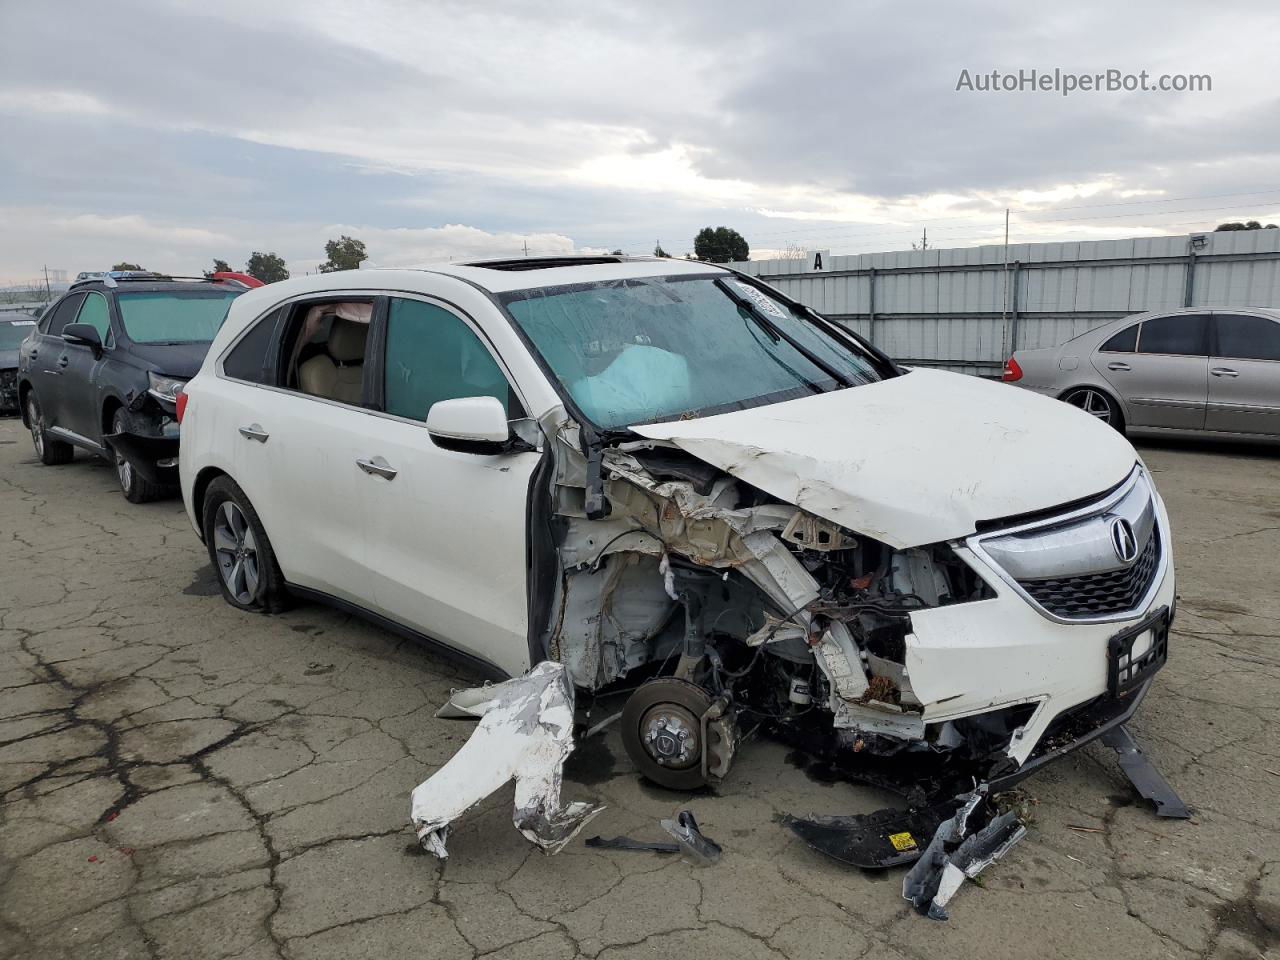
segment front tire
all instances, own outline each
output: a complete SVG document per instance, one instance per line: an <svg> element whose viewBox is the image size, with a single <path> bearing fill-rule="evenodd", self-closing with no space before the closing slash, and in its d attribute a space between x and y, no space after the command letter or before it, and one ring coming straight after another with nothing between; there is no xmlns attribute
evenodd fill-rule
<svg viewBox="0 0 1280 960"><path fill-rule="evenodd" d="M1104 391L1091 387L1078 387L1069 391L1061 397L1063 401L1084 411L1102 422L1106 423L1122 434L1124 433L1124 423L1123 416L1116 401Z"/></svg>
<svg viewBox="0 0 1280 960"><path fill-rule="evenodd" d="M113 459L118 479L122 492L127 500L132 503L144 503L159 499L167 493L167 487L154 483L141 476L129 461L118 453L113 452ZM114 414L112 424L112 433L124 432L128 422L124 409L119 409Z"/></svg>
<svg viewBox="0 0 1280 960"><path fill-rule="evenodd" d="M288 606L288 594L273 550L259 517L241 488L230 477L220 476L211 482L205 494L202 523L206 544L224 599L238 609L269 613L280 612Z"/></svg>
<svg viewBox="0 0 1280 960"><path fill-rule="evenodd" d="M35 452L41 463L45 465L59 465L71 462L74 457L74 447L69 443L52 438L46 433L43 415L35 391L31 388L26 397L27 417Z"/></svg>

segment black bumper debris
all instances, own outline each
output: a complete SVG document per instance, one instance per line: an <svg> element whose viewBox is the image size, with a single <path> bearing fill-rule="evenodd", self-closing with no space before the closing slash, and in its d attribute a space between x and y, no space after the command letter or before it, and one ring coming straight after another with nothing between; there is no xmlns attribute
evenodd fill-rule
<svg viewBox="0 0 1280 960"><path fill-rule="evenodd" d="M863 869L885 869L912 863L920 858L926 845L942 823L953 817L962 804L961 798L953 797L934 804L902 809L887 808L869 814L847 816L785 817L782 823L813 849L843 863Z"/></svg>
<svg viewBox="0 0 1280 960"><path fill-rule="evenodd" d="M1106 731L1102 736L1102 742L1116 751L1120 767L1140 795L1152 802L1158 816L1170 818L1188 819L1192 814L1165 778L1152 764L1125 726L1119 725Z"/></svg>

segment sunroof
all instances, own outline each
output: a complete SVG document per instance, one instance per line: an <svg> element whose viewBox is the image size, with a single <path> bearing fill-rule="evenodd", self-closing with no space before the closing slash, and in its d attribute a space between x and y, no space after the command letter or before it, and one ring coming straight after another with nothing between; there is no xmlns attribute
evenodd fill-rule
<svg viewBox="0 0 1280 960"><path fill-rule="evenodd" d="M463 265L505 271L521 271L547 269L570 266L604 264L614 264L622 262L622 258L617 256L566 256L564 257L538 257L472 262Z"/></svg>

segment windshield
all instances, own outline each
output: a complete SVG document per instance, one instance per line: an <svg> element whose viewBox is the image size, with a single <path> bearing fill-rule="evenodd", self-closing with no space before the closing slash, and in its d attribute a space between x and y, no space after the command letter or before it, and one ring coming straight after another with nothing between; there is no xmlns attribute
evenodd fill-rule
<svg viewBox="0 0 1280 960"><path fill-rule="evenodd" d="M120 312L126 333L135 343L158 343L211 342L222 323L232 300L243 291L209 290L120 293L117 298Z"/></svg>
<svg viewBox="0 0 1280 960"><path fill-rule="evenodd" d="M805 396L883 379L872 358L753 286L726 273L716 276L644 278L518 291L501 295L504 305L579 408L597 427L609 429L683 416L717 413Z"/></svg>
<svg viewBox="0 0 1280 960"><path fill-rule="evenodd" d="M8 321L0 319L0 351L8 351L17 349L21 343L35 327L35 321L31 320Z"/></svg>

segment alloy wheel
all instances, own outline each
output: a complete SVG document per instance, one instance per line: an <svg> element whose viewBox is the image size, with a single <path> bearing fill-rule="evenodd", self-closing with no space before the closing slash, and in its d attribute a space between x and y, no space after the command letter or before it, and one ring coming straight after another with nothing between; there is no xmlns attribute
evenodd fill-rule
<svg viewBox="0 0 1280 960"><path fill-rule="evenodd" d="M134 469L131 463L119 453L115 453L115 464L120 486L127 496L132 486L134 478ZM113 431L122 432L125 425L123 416L118 412L113 421Z"/></svg>
<svg viewBox="0 0 1280 960"><path fill-rule="evenodd" d="M1089 389L1081 389L1073 392L1065 398L1066 402L1081 409L1105 423L1110 423L1113 416L1113 409L1110 401L1100 392Z"/></svg>
<svg viewBox="0 0 1280 960"><path fill-rule="evenodd" d="M28 419L34 447L37 455L43 458L44 452L44 439L43 422L38 403L33 394L28 400Z"/></svg>
<svg viewBox="0 0 1280 960"><path fill-rule="evenodd" d="M258 591L260 575L256 539L242 510L231 499L222 503L218 509L213 530L214 546L218 563L219 573L228 592L241 604L252 603Z"/></svg>

